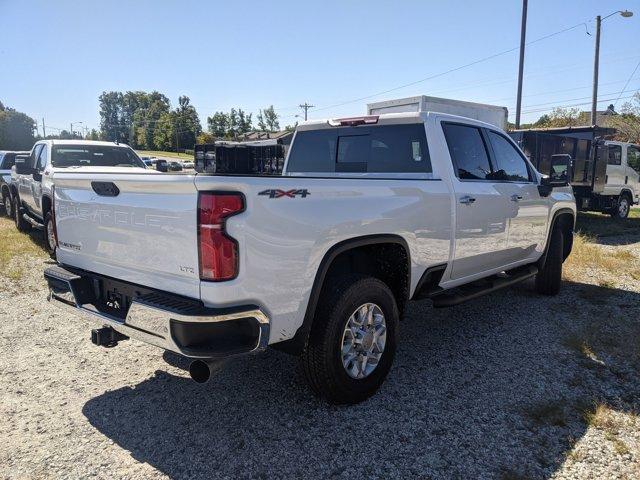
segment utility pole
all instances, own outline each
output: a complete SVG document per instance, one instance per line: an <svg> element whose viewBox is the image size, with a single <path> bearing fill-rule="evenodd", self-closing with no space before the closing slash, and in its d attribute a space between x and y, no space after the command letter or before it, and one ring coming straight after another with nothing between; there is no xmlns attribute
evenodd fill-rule
<svg viewBox="0 0 640 480"><path fill-rule="evenodd" d="M600 37L601 27L601 17L599 14L596 18L596 26L595 53L594 62L593 83L593 87L591 115L591 125L597 125L597 104L598 86L599 64Z"/></svg>
<svg viewBox="0 0 640 480"><path fill-rule="evenodd" d="M516 109L515 128L520 129L521 110L522 92L524 59L526 39L526 32L527 14L528 0L523 0L520 45L519 66Z"/></svg>
<svg viewBox="0 0 640 480"><path fill-rule="evenodd" d="M46 138L46 130L44 116L42 119L43 138L47 139Z"/></svg>
<svg viewBox="0 0 640 480"><path fill-rule="evenodd" d="M304 110L304 120L307 121L308 117L308 110L311 108L316 107L313 105L311 105L306 102L304 104L300 104L299 107Z"/></svg>

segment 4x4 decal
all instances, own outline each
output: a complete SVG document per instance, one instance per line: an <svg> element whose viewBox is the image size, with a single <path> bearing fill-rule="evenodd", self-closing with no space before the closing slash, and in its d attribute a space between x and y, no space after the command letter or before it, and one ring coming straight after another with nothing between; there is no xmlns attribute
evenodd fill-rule
<svg viewBox="0 0 640 480"><path fill-rule="evenodd" d="M285 197L294 198L297 196L304 198L311 193L306 189L292 189L287 191L279 189L268 189L260 192L258 195L265 195L270 197L268 198L280 198Z"/></svg>

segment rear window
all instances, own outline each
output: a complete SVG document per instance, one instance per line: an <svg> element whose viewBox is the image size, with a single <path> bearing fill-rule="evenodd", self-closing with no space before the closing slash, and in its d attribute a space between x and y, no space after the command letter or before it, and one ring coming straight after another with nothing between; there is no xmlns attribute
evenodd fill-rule
<svg viewBox="0 0 640 480"><path fill-rule="evenodd" d="M296 135L289 158L288 171L300 173L323 173L346 172L377 173L428 173L432 171L423 124L406 124L369 127L342 127L310 131L299 131Z"/></svg>
<svg viewBox="0 0 640 480"><path fill-rule="evenodd" d="M5 170L9 170L14 166L15 162L15 154L13 153L8 153L4 154L0 153L0 169Z"/></svg>
<svg viewBox="0 0 640 480"><path fill-rule="evenodd" d="M52 165L58 168L88 166L129 167L136 167L145 168L144 164L131 148L126 147L95 145L54 145L52 152Z"/></svg>

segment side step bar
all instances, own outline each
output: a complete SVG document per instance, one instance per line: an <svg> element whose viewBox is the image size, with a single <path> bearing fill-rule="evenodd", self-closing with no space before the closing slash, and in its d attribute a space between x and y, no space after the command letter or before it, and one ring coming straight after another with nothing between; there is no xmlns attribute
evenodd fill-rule
<svg viewBox="0 0 640 480"><path fill-rule="evenodd" d="M44 228L44 224L38 222L31 217L26 213L23 213L22 216L24 220L31 224L33 228L35 228L39 230L43 230Z"/></svg>
<svg viewBox="0 0 640 480"><path fill-rule="evenodd" d="M432 298L434 307L440 308L453 306L512 285L527 279L537 274L539 269L534 265L527 266L518 268L501 275L494 276L471 283L457 288L436 293Z"/></svg>

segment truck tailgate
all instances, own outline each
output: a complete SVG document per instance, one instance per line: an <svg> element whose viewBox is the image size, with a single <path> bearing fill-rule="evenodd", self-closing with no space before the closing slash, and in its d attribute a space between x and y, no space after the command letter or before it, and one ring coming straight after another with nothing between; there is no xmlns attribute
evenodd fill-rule
<svg viewBox="0 0 640 480"><path fill-rule="evenodd" d="M63 172L55 174L55 214L59 245L56 256L60 263L130 282L195 298L200 298L197 238L197 194L192 175L166 175Z"/></svg>

